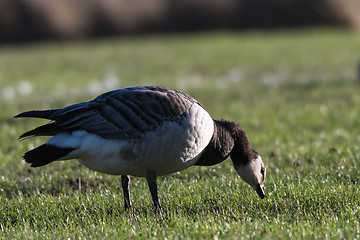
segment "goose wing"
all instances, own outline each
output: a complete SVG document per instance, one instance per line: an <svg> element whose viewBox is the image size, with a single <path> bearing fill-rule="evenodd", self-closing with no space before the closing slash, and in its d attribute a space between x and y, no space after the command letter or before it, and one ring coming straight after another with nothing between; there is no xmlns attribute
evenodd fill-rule
<svg viewBox="0 0 360 240"><path fill-rule="evenodd" d="M176 121L195 103L199 104L195 99L188 95L179 91L161 87L145 86L143 87L134 87L112 91L101 95L91 101L73 105L60 109L41 111L32 111L22 113L14 117L33 117L49 119L51 122L27 132L20 136L20 138L35 136L51 136L61 132L69 132L77 130L84 130L90 133L96 134L109 139L137 138L143 133L154 129L166 121Z"/></svg>

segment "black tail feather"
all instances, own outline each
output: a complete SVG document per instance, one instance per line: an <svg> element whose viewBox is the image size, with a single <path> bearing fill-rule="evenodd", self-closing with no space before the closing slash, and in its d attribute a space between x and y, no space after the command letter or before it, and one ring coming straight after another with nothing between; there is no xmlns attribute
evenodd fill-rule
<svg viewBox="0 0 360 240"><path fill-rule="evenodd" d="M52 116L60 109L54 109L52 110L34 111L30 111L21 113L13 117L16 118L21 118L28 117L37 118L41 118L46 119L53 120L53 118Z"/></svg>
<svg viewBox="0 0 360 240"><path fill-rule="evenodd" d="M61 132L65 132L65 130L60 127L56 126L54 123L50 123L38 127L27 132L26 132L19 137L19 139L22 139L27 137L38 136L53 136Z"/></svg>
<svg viewBox="0 0 360 240"><path fill-rule="evenodd" d="M38 167L43 166L61 158L65 156L75 149L73 148L60 148L52 145L44 144L36 148L25 153L23 157L24 159L27 163L31 163L31 167Z"/></svg>

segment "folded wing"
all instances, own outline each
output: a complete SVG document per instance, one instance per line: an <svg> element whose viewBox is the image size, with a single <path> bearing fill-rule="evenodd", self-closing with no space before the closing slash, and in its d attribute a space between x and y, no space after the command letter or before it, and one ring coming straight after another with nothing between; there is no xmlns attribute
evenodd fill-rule
<svg viewBox="0 0 360 240"><path fill-rule="evenodd" d="M52 136L62 132L71 132L77 130L84 130L90 133L97 134L105 138L112 139L137 138L143 133L154 129L166 121L176 121L195 103L200 104L194 99L185 93L161 87L134 87L132 88L122 89L109 92L101 95L92 101L73 105L60 109L40 111L31 111L18 114L15 118L27 117L42 118L51 120L50 123L41 126L27 132L20 136L20 138L35 136Z"/></svg>

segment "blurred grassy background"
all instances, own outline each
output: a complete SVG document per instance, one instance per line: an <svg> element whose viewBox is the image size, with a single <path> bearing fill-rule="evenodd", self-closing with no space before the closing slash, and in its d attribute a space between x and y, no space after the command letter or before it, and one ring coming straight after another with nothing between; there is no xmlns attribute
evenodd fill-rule
<svg viewBox="0 0 360 240"><path fill-rule="evenodd" d="M350 239L360 239L359 215L360 109L360 56L359 33L355 31L360 29L359 0L270 1L234 0L190 1L166 0L102 1L75 0L5 0L0 3L0 238L13 239L113 238L158 239ZM159 178L160 196L164 210L160 215L154 215L145 180L132 177L131 190L134 208L129 212L123 211L120 178L94 172L73 161L57 162L38 169L32 169L20 159L23 153L44 142L46 137L17 142L18 135L45 121L30 119L15 120L11 117L22 111L62 107L81 101L87 101L106 91L135 85L160 85L184 91L199 100L214 118L223 118L235 121L245 128L253 146L262 156L267 166L266 199L262 200L237 176L230 161L211 167L192 167L182 172Z"/></svg>
<svg viewBox="0 0 360 240"><path fill-rule="evenodd" d="M290 28L321 26L338 26L360 30L360 2L356 0L305 0L301 1L293 0L200 0L135 0L131 1L121 0L54 0L50 1L44 0L1 0L0 5L0 42L20 42L47 39L72 39L118 35L150 33L167 33L227 29L237 30L252 29L267 29Z"/></svg>
<svg viewBox="0 0 360 240"><path fill-rule="evenodd" d="M358 214L360 209L359 194L360 99L357 66L360 56L359 34L345 29L318 29L268 32L250 31L241 33L228 31L188 34L134 36L119 39L113 38L86 41L33 43L19 46L0 46L0 222L1 236L5 238L113 238L117 237L154 238L266 238L356 239L360 237ZM38 120L15 120L11 117L22 111L61 107L81 101L88 101L104 91L135 85L161 85L185 91L200 101L214 118L223 118L235 121L245 128L254 147L262 156L268 168L268 176L266 184L267 198L262 202L252 190L241 181L228 161L213 167L194 167L173 175L159 178L160 194L164 209L163 215L154 216L147 188L144 179L133 178L131 188L134 210L129 213L123 212L120 178L97 173L85 168L75 161L53 163L40 169L32 169L21 160L21 154L46 140L40 138L17 142L17 136L44 121Z"/></svg>

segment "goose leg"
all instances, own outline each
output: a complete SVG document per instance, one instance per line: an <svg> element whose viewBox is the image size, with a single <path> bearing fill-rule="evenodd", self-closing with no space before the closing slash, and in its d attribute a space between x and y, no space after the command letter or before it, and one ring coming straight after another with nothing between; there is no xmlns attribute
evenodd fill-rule
<svg viewBox="0 0 360 240"><path fill-rule="evenodd" d="M129 187L130 177L126 175L121 175L121 179L123 191L124 201L125 210L130 209L131 207L129 191Z"/></svg>
<svg viewBox="0 0 360 240"><path fill-rule="evenodd" d="M159 202L158 195L158 185L156 179L157 179L157 175L156 172L151 171L147 171L146 174L146 179L148 183L149 188L152 198L154 205L156 210L161 209L161 206Z"/></svg>

